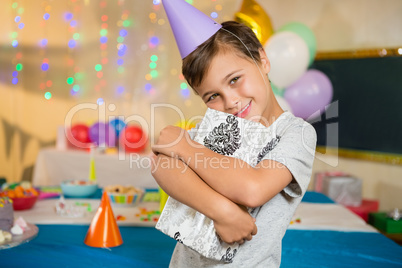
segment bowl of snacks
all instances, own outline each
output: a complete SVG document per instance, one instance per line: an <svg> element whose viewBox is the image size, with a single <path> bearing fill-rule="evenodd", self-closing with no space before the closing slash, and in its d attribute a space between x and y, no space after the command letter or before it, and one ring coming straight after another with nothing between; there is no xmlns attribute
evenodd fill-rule
<svg viewBox="0 0 402 268"><path fill-rule="evenodd" d="M39 195L36 189L32 187L30 183L21 183L19 184L15 184L5 188L0 194L0 196L6 196L8 197L12 200L13 204L13 209L16 210L24 210L31 209L35 204L37 200Z"/></svg>
<svg viewBox="0 0 402 268"><path fill-rule="evenodd" d="M83 180L66 180L68 181L64 181L60 184L63 195L67 197L84 198L93 196L96 192L98 188L98 184L97 183L93 181Z"/></svg>
<svg viewBox="0 0 402 268"><path fill-rule="evenodd" d="M104 187L104 191L106 191L111 201L112 206L134 206L138 205L141 201L144 194L144 190L140 188L132 186L111 185Z"/></svg>

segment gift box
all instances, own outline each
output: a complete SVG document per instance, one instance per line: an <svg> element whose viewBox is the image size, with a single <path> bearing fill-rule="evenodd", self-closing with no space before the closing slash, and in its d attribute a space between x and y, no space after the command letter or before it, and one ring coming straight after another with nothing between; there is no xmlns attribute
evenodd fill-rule
<svg viewBox="0 0 402 268"><path fill-rule="evenodd" d="M369 213L376 212L378 211L379 205L379 201L377 200L373 200L363 199L361 205L359 206L346 206L346 208L347 208L359 216L367 222L368 222L369 214Z"/></svg>
<svg viewBox="0 0 402 268"><path fill-rule="evenodd" d="M345 206L360 206L362 199L362 181L358 178L347 176L341 177L325 177L323 180L323 185L322 192L336 202Z"/></svg>
<svg viewBox="0 0 402 268"><path fill-rule="evenodd" d="M194 136L193 140L212 150L217 153L243 160L251 166L255 166L260 160L276 146L280 138L276 136L275 125L268 128L259 123L247 120L225 113L210 109L208 109ZM204 215L170 197L169 197L158 221L156 225L157 229L196 251L207 258L214 259L218 261L231 262L238 251L240 246L238 243L228 244L221 240L216 233L213 221ZM255 218L258 213L260 208L248 208L250 215Z"/></svg>
<svg viewBox="0 0 402 268"><path fill-rule="evenodd" d="M324 178L329 177L341 177L348 176L350 175L346 173L341 171L327 171L323 172L319 172L315 173L313 187L314 185L314 191L322 193L323 189L323 182Z"/></svg>
<svg viewBox="0 0 402 268"><path fill-rule="evenodd" d="M395 234L402 233L402 219L396 220L393 219L387 216L387 213L383 212L378 212L376 213L370 213L369 216L369 224L370 224L380 230L388 234Z"/></svg>

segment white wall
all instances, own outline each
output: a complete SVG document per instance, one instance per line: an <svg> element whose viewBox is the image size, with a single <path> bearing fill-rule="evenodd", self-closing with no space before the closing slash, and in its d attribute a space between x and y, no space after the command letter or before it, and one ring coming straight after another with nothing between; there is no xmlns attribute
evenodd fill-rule
<svg viewBox="0 0 402 268"><path fill-rule="evenodd" d="M292 21L300 22L304 23L312 29L316 36L317 40L317 51L328 51L347 50L371 48L396 47L402 47L402 1L398 0L291 0L260 0L259 2L264 8L271 18L274 29L278 29L285 24Z"/></svg>

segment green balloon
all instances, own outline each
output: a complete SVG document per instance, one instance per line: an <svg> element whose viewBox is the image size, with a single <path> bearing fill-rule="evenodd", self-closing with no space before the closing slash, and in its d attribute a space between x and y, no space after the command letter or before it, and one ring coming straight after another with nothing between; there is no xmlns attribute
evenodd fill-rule
<svg viewBox="0 0 402 268"><path fill-rule="evenodd" d="M308 47L309 51L309 66L313 62L316 54L316 46L317 44L315 36L313 32L309 27L302 23L296 22L291 22L281 27L277 32L289 31L298 34L306 43Z"/></svg>
<svg viewBox="0 0 402 268"><path fill-rule="evenodd" d="M271 87L273 92L275 96L278 96L283 97L284 95L284 89L281 89L276 86L276 85L271 82Z"/></svg>

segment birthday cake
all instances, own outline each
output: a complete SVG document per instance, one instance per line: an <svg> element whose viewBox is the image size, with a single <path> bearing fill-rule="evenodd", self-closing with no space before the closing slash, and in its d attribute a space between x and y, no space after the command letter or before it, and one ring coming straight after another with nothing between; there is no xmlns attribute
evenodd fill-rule
<svg viewBox="0 0 402 268"><path fill-rule="evenodd" d="M9 232L13 226L14 220L14 212L12 202L8 197L0 197L0 230L7 231Z"/></svg>

